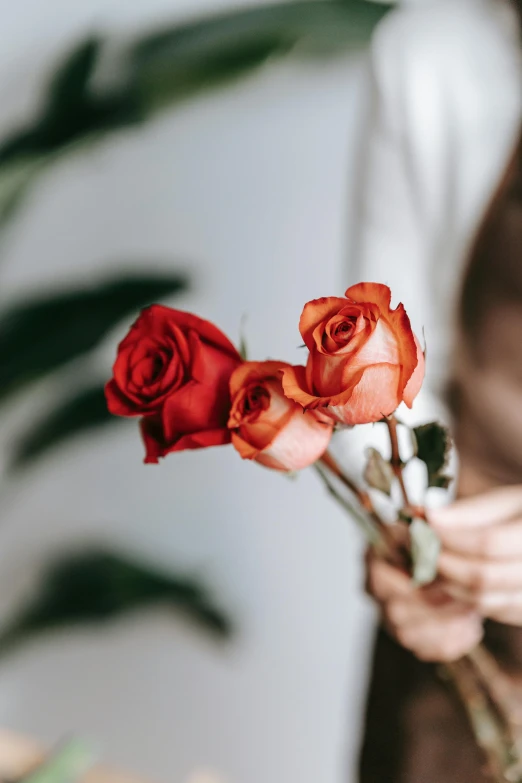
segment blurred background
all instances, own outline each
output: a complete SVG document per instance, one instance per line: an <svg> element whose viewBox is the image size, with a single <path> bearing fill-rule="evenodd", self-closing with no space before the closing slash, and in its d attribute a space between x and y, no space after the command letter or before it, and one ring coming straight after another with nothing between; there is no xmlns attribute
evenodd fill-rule
<svg viewBox="0 0 522 783"><path fill-rule="evenodd" d="M350 281L348 259L359 162L359 139L366 107L366 43L386 7L363 0L297 0L293 3L211 0L92 0L88 3L1 0L0 130L0 724L52 744L71 732L96 739L109 760L150 780L183 783L205 769L223 783L338 783L353 780L372 631L372 611L361 590L361 540L309 470L294 482L239 460L230 448L173 455L159 466L145 466L135 421L109 421L101 394L119 342L138 309L154 300L197 312L216 323L236 342L243 330L251 358L299 359L298 319L305 300L343 290Z"/></svg>

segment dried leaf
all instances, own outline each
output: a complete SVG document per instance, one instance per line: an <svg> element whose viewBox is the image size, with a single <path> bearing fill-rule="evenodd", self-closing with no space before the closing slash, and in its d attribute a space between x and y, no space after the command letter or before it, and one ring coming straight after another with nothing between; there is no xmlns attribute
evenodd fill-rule
<svg viewBox="0 0 522 783"><path fill-rule="evenodd" d="M368 448L367 453L368 458L363 477L368 485L373 488L381 491L389 496L391 492L394 476L393 470L388 461L386 461L379 451L374 448Z"/></svg>
<svg viewBox="0 0 522 783"><path fill-rule="evenodd" d="M434 580L437 572L437 566L440 549L440 541L435 531L426 521L419 518L415 518L410 527L411 547L411 551L413 566L413 579L416 584L420 586L428 584Z"/></svg>

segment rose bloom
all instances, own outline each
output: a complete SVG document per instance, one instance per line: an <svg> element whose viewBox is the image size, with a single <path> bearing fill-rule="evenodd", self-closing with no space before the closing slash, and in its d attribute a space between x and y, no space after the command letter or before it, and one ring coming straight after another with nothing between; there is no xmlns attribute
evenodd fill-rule
<svg viewBox="0 0 522 783"><path fill-rule="evenodd" d="M260 362L246 362L236 369L231 378L230 385L232 404L228 425L232 432L232 443L242 458L254 460L267 467L282 471L295 471L309 466L322 456L328 445L333 431L333 424L324 415L303 411L302 407L283 395L280 372L291 365L274 361Z"/></svg>
<svg viewBox="0 0 522 783"><path fill-rule="evenodd" d="M352 425L374 422L394 412L402 401L410 407L421 387L424 375L424 356L402 303L393 311L390 306L391 292L387 286L375 283L361 283L348 289L344 297L330 297L314 300L305 305L300 322L300 332L310 353L306 367L291 367L283 370L283 386L285 394L308 410L322 409L337 422Z"/></svg>
<svg viewBox="0 0 522 783"><path fill-rule="evenodd" d="M229 443L231 436L227 423L230 407L229 381L232 373L242 361L236 349L224 334L213 324L194 315L160 305L153 305L142 312L123 341L119 345L112 378L106 386L105 391L108 407L111 413L121 416L143 416L141 428L146 450L145 462L154 463L169 452L199 448Z"/></svg>

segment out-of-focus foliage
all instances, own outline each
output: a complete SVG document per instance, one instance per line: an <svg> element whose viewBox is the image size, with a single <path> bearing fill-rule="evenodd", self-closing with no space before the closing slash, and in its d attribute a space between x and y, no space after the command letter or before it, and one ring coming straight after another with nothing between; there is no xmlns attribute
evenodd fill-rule
<svg viewBox="0 0 522 783"><path fill-rule="evenodd" d="M270 61L289 55L324 57L347 52L365 44L387 7L363 0L289 0L211 14L149 31L114 52L113 40L91 35L70 50L49 79L39 114L0 142L0 231L8 227L38 179L65 156L103 141L128 128L138 128L163 109L248 74ZM0 313L0 404L45 376L57 377L74 360L82 378L82 364L116 324L139 308L185 289L187 282L183 275L155 276L148 271L135 277L123 276L80 291L77 287L51 292L39 299L5 305ZM111 553L93 551L65 558L50 569L42 583L38 600L27 606L0 640L0 648L5 650L38 632L73 624L102 622L137 607L161 603L183 610L209 630L225 636L230 623L197 580L184 577L165 577ZM11 468L23 468L75 435L117 420L107 415L101 384L91 377L86 384L68 392L13 445ZM102 77L107 53L114 66L110 81ZM63 783L61 778L43 777L46 783Z"/></svg>
<svg viewBox="0 0 522 783"><path fill-rule="evenodd" d="M81 433L99 429L110 423L118 423L119 419L115 419L108 411L104 393L104 384L100 383L67 395L56 403L50 412L46 412L40 419L33 423L28 430L18 437L12 448L11 460L9 466L12 471L26 467L44 455L50 450L58 447Z"/></svg>
<svg viewBox="0 0 522 783"><path fill-rule="evenodd" d="M132 318L139 309L165 297L184 290L187 286L186 276L179 274L149 274L119 276L87 287L52 291L45 295L11 304L0 313L0 405L41 378L58 372L74 359L81 375L81 359L89 359L89 354L124 317ZM77 434L118 420L108 415L103 392L103 383L93 384L90 380L86 386L72 392L68 390L58 397L50 412L44 409L41 416L12 444L11 468L20 468L43 456L52 448Z"/></svg>
<svg viewBox="0 0 522 783"><path fill-rule="evenodd" d="M0 654L4 654L35 636L75 625L96 624L113 620L137 609L162 606L183 613L219 638L226 638L231 632L231 623L225 612L215 604L208 591L199 580L188 575L178 576L163 573L106 550L93 548L65 555L49 566L32 598L19 611L8 627L0 633Z"/></svg>
<svg viewBox="0 0 522 783"><path fill-rule="evenodd" d="M119 130L145 121L159 110L198 93L244 75L272 59L292 52L308 56L325 56L348 51L366 43L375 25L386 11L386 7L364 0L297 0L232 10L164 27L159 31L153 31L130 43L114 66L119 73L109 86L98 85L97 79L100 63L111 42L99 37L90 37L82 42L64 59L51 79L41 113L29 125L18 129L0 144L0 225L13 215L34 181L59 157L83 145L96 142Z"/></svg>
<svg viewBox="0 0 522 783"><path fill-rule="evenodd" d="M92 766L95 760L95 755L88 744L78 739L73 739L58 748L32 770L16 783L78 783Z"/></svg>
<svg viewBox="0 0 522 783"><path fill-rule="evenodd" d="M26 126L16 130L0 144L0 229L17 211L36 179L59 159L81 146L97 143L116 132L145 121L173 103L246 74L271 59L293 52L309 56L324 56L344 52L366 43L374 26L386 11L385 7L365 0L295 0L226 11L152 30L126 45L115 62L113 78L105 87L98 78L106 51L111 49L111 40L91 36L79 43L59 65L49 82L40 113ZM144 275L135 279L121 278L86 291L68 290L48 294L45 298L9 307L0 313L0 403L15 392L95 348L112 326L136 309L184 288L186 282L179 274L163 280ZM102 412L101 401L91 385L58 402L48 419L41 420L13 446L12 467L20 467L45 454L48 449L79 432L111 422L111 418Z"/></svg>
<svg viewBox="0 0 522 783"><path fill-rule="evenodd" d="M5 308L0 314L0 402L40 378L58 370L73 359L84 356L99 345L108 332L124 318L133 316L140 308L185 289L187 285L187 279L179 274L137 274L121 276L92 285L52 291L46 295L21 301Z"/></svg>

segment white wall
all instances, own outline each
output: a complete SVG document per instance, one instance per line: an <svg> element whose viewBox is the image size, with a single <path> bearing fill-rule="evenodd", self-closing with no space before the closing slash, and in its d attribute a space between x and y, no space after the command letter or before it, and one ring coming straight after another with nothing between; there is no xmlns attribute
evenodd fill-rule
<svg viewBox="0 0 522 783"><path fill-rule="evenodd" d="M201 571L237 620L239 632L231 644L219 645L176 618L159 613L130 619L106 630L71 633L39 642L0 665L0 723L54 741L70 730L100 739L108 759L164 783L183 783L197 767L214 769L226 783L337 783L349 781L358 737L365 668L369 653L370 609L361 594L360 540L310 473L294 483L240 460L229 448L173 456L158 467L144 467L136 426L131 423L109 434L85 436L0 491L0 595L7 606L23 588L32 564L63 543L96 535L164 564ZM277 63L231 89L188 104L147 126L57 168L38 188L23 215L2 246L1 301L39 286L83 280L150 257L156 269L184 265L194 273L195 285L182 304L214 320L234 338L242 313L248 313L247 333L252 356L297 357L299 311L306 299L343 291L349 275L345 254L363 81L360 61ZM33 106L48 57L93 23L118 30L193 7L194 0L1 1L0 91L2 132ZM12 433L30 416L45 408L57 388L48 383L3 415L0 430L4 450ZM108 372L121 326L102 350L97 364ZM201 7L218 6L217 0L197 1ZM74 368L62 384L75 383Z"/></svg>

